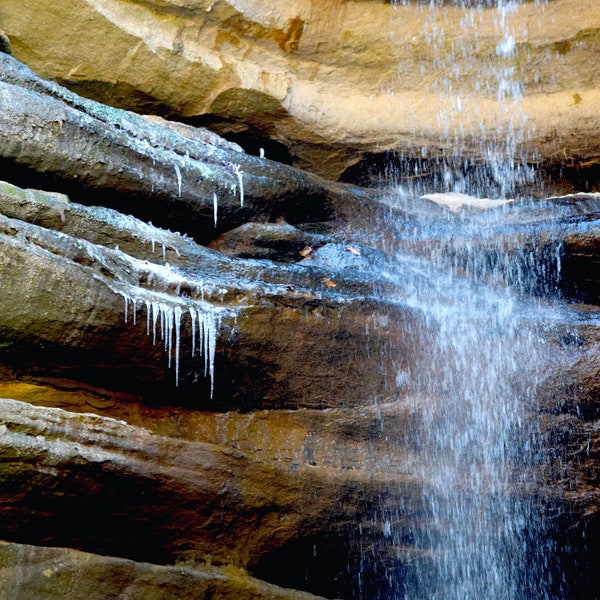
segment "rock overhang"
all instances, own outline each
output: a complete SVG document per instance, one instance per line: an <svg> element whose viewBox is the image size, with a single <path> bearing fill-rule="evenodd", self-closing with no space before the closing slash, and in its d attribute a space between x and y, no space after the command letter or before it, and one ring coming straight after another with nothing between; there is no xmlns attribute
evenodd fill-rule
<svg viewBox="0 0 600 600"><path fill-rule="evenodd" d="M0 22L12 45L13 53L43 76L53 78L81 93L118 106L208 125L250 147L259 144L302 167L334 180L366 155L390 150L401 156L484 156L486 145L510 134L515 142L508 151L521 158L549 163L598 164L596 120L600 102L598 48L600 37L598 6L594 1L555 0L546 4L530 2L506 7L439 4L330 1L322 4L289 0L271 8L252 2L125 2L118 0L56 3L40 18L34 5L9 0L0 8ZM72 35L73 28L86 31L86 35ZM53 41L62 30L60 45Z"/></svg>

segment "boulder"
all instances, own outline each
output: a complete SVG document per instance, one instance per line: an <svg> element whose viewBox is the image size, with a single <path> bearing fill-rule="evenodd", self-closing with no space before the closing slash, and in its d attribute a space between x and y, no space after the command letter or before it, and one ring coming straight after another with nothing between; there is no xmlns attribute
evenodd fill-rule
<svg viewBox="0 0 600 600"><path fill-rule="evenodd" d="M273 260L277 262L295 262L310 257L314 249L324 245L332 238L299 229L279 219L277 223L263 223L251 222L224 233L209 244L211 248L215 249L224 254L244 258L256 258Z"/></svg>

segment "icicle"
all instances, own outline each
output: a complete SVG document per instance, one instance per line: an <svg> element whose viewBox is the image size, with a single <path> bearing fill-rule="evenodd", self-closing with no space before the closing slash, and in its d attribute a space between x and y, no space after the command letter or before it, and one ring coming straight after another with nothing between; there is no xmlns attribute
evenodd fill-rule
<svg viewBox="0 0 600 600"><path fill-rule="evenodd" d="M149 300L145 300L146 310L146 334L149 335L150 333L150 318L151 304Z"/></svg>
<svg viewBox="0 0 600 600"><path fill-rule="evenodd" d="M209 337L207 346L209 367L209 373L211 384L211 388L210 397L213 398L214 390L214 362L216 350L217 324L212 314L210 318L205 318L209 325L208 330Z"/></svg>
<svg viewBox="0 0 600 600"><path fill-rule="evenodd" d="M210 344L209 340L210 336L210 324L208 320L204 314L202 318L204 344L203 355L204 353L204 376L206 376L208 372L209 360L209 350Z"/></svg>
<svg viewBox="0 0 600 600"><path fill-rule="evenodd" d="M164 331L163 329L164 344L165 350L168 354L168 363L169 369L171 366L171 353L172 343L173 323L172 321L173 313L171 308L161 304L161 311L163 315Z"/></svg>
<svg viewBox="0 0 600 600"><path fill-rule="evenodd" d="M160 326L161 341L167 354L168 369L174 364L176 385L179 386L182 317L186 308L189 313L191 321L191 356L204 361L204 377L210 377L210 393L212 399L214 392L215 359L218 331L220 327L220 311L211 306L198 301L165 303L159 300L153 301L145 297L143 301L146 309L146 334L150 335L151 329L153 345L157 344L157 330ZM143 300L139 298L132 298L122 293L124 299L125 319L129 319L129 302L133 304L133 322L137 320L137 304Z"/></svg>
<svg viewBox="0 0 600 600"><path fill-rule="evenodd" d="M218 200L217 195L215 192L213 195L213 203L214 223L215 228L217 225L217 218Z"/></svg>
<svg viewBox="0 0 600 600"><path fill-rule="evenodd" d="M195 355L195 351L196 347L195 343L196 333L196 311L190 306L189 310L191 321L192 344L191 355L193 358Z"/></svg>
<svg viewBox="0 0 600 600"><path fill-rule="evenodd" d="M235 172L239 182L240 192L240 206L243 207L244 205L244 196L243 177L243 173L238 167Z"/></svg>
<svg viewBox="0 0 600 600"><path fill-rule="evenodd" d="M162 253L163 261L166 261L166 246L163 242L162 247Z"/></svg>
<svg viewBox="0 0 600 600"><path fill-rule="evenodd" d="M157 344L156 343L156 328L159 314L160 314L159 304L158 302L154 302L152 303L153 323L153 345Z"/></svg>
<svg viewBox="0 0 600 600"><path fill-rule="evenodd" d="M199 333L198 346L201 357L202 356L204 351L203 344L204 339L203 320L203 315L198 311L197 310L198 324L198 331Z"/></svg>
<svg viewBox="0 0 600 600"><path fill-rule="evenodd" d="M176 173L178 185L178 193L179 197L181 197L182 189L182 179L181 172L179 166L175 161L173 164Z"/></svg>
<svg viewBox="0 0 600 600"><path fill-rule="evenodd" d="M178 386L179 368L179 362L180 340L180 330L182 310L178 305L174 309L175 339L175 376L176 386Z"/></svg>

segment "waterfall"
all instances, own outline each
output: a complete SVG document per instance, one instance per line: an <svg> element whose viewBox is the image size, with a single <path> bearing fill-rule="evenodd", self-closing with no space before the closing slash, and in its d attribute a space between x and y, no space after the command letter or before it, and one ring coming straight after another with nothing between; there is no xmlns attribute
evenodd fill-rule
<svg viewBox="0 0 600 600"><path fill-rule="evenodd" d="M398 12L397 18L402 19L404 9L413 10L416 3L422 12L423 34L429 53L428 60L422 68L423 92L433 105L438 106L436 129L440 132L439 153L435 155L423 146L421 159L415 159L414 148L407 161L401 155L389 172L392 176L409 175L411 184L402 183L402 191L409 193L431 191L430 186L434 186L436 191L464 192L482 196L508 197L535 184L536 176L533 166L537 157L534 153L525 154L522 149L531 133L527 116L521 106L522 94L519 67L522 58L527 52L528 27L518 21L518 10L525 0L427 0L414 2L410 0L392 0ZM400 63L397 85L402 87L402 67ZM544 9L545 0L534 0L540 11ZM424 176L426 172L435 173L433 179ZM418 150L418 132L414 144ZM471 150L466 157L465 149Z"/></svg>
<svg viewBox="0 0 600 600"><path fill-rule="evenodd" d="M528 238L521 255L508 255L499 240L484 236L486 217L475 219L450 219L437 225L437 247L409 267L404 301L422 313L428 333L417 340L419 360L416 367L398 378L421 422L411 441L421 455L416 469L423 481L421 513L408 532L396 515L383 515L382 532L395 548L414 547L408 559L398 550L400 567L374 595L387 599L434 600L533 600L553 598L548 563L551 551L545 530L544 509L537 500L535 475L542 436L533 405L547 350L542 332L560 310L549 300L527 295L540 291L553 293L560 271L560 246L551 242L546 256L529 257L527 247L536 241ZM518 149L527 135L527 117L519 108L521 92L516 70L517 39L526 37L526 31L516 31L511 18L521 3L505 1L433 0L421 5L427 13L425 34L433 52L433 66L441 75L429 81L427 91L440 99L439 121L445 134L439 141L444 151L437 159L438 176L426 184L398 182L397 198L435 193L467 194L500 202L512 200L524 186L535 181L535 172L527 165L532 157L519 156ZM477 111L475 98L483 95L495 104L503 117L491 137L495 140L480 147L478 161L462 158L458 149L468 146L477 132L464 130L462 116L467 108ZM491 21L497 44L479 73L469 73L469 56L481 53L487 40L478 35L478 27ZM460 23L465 33L459 40L445 36L446 17L456 8L464 9ZM504 208L495 207L494 218L501 222ZM423 242L413 232L415 248ZM409 3L396 1L397 8ZM368 597L363 588L358 595Z"/></svg>
<svg viewBox="0 0 600 600"><path fill-rule="evenodd" d="M536 503L533 480L526 480L536 462L540 433L531 405L546 352L539 326L551 320L553 308L518 298L513 291L469 284L449 274L436 273L430 277L417 280L410 302L423 311L430 335L423 340L420 367L410 375L410 394L421 415L421 427L415 435L415 442L423 457L420 467L423 483L423 519L412 532L415 547L425 553L426 559L417 567L412 584L401 597L457 599L496 598L519 599L548 597L538 544L545 539L542 509Z"/></svg>

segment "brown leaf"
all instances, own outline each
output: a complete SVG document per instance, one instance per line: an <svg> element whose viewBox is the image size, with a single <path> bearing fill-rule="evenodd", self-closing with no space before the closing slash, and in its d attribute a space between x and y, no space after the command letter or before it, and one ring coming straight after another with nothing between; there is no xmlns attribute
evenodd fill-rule
<svg viewBox="0 0 600 600"><path fill-rule="evenodd" d="M360 256L361 254L360 250L355 247L348 245L346 246L346 250L353 254L357 256Z"/></svg>
<svg viewBox="0 0 600 600"><path fill-rule="evenodd" d="M335 283L330 279L326 277L325 276L322 280L328 288L333 288L337 287Z"/></svg>
<svg viewBox="0 0 600 600"><path fill-rule="evenodd" d="M304 258L308 258L312 255L313 250L312 246L311 246L306 245L303 249L299 251L299 254Z"/></svg>

